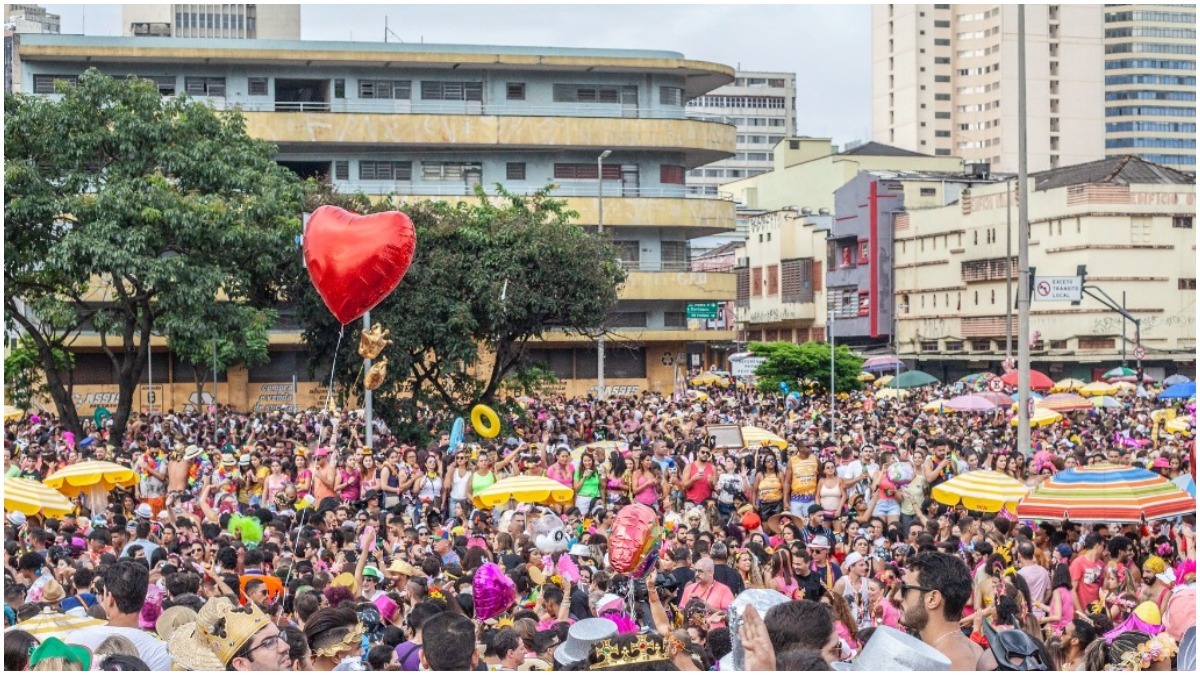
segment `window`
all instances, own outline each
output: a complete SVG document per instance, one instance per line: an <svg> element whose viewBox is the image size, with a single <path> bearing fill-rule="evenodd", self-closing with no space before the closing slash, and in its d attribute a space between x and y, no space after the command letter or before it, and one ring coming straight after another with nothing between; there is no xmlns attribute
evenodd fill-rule
<svg viewBox="0 0 1200 675"><path fill-rule="evenodd" d="M422 180L431 181L457 181L472 178L481 178L482 172L482 164L478 162L452 162L424 161L421 163L422 169Z"/></svg>
<svg viewBox="0 0 1200 675"><path fill-rule="evenodd" d="M526 180L526 164L522 162L510 162L506 164L506 180Z"/></svg>
<svg viewBox="0 0 1200 675"><path fill-rule="evenodd" d="M1049 348L1053 350L1056 349L1068 349L1068 344L1067 340L1049 340Z"/></svg>
<svg viewBox="0 0 1200 675"><path fill-rule="evenodd" d="M869 241L860 241L858 244L858 264L867 264L869 260Z"/></svg>
<svg viewBox="0 0 1200 675"><path fill-rule="evenodd" d="M364 79L359 81L359 99L385 99L406 100L411 98L411 80L394 80Z"/></svg>
<svg viewBox="0 0 1200 675"><path fill-rule="evenodd" d="M682 166L660 165L660 182L663 184L674 184L683 185L685 181L686 168Z"/></svg>
<svg viewBox="0 0 1200 675"><path fill-rule="evenodd" d="M185 77L185 91L188 96L225 96L225 77Z"/></svg>
<svg viewBox="0 0 1200 675"><path fill-rule="evenodd" d="M645 328L647 324L647 312L614 312L610 315L608 323L609 327L622 328ZM606 364L606 374L608 371Z"/></svg>
<svg viewBox="0 0 1200 675"><path fill-rule="evenodd" d="M921 352L938 352L938 341L922 341L920 344Z"/></svg>
<svg viewBox="0 0 1200 675"><path fill-rule="evenodd" d="M970 342L970 349L973 351L989 351L991 347L990 340L974 340Z"/></svg>
<svg viewBox="0 0 1200 675"><path fill-rule="evenodd" d="M412 161L381 161L359 160L359 180L379 180L412 181Z"/></svg>
<svg viewBox="0 0 1200 675"><path fill-rule="evenodd" d="M619 260L623 263L631 263L635 268L640 259L640 242L637 240L614 240L612 243L617 250L619 255Z"/></svg>
<svg viewBox="0 0 1200 675"><path fill-rule="evenodd" d="M1114 338L1094 338L1082 337L1078 339L1078 348L1082 350L1112 349L1116 347L1116 342Z"/></svg>
<svg viewBox="0 0 1200 675"><path fill-rule="evenodd" d="M1193 229L1193 216L1174 216L1172 219L1172 224L1173 228L1188 229Z"/></svg>
<svg viewBox="0 0 1200 675"><path fill-rule="evenodd" d="M153 82L156 86L161 96L173 96L176 92L176 76L139 76L139 78Z"/></svg>
<svg viewBox="0 0 1200 675"><path fill-rule="evenodd" d="M948 340L945 344L945 351L950 352L960 352L964 350L964 341L952 341Z"/></svg>
<svg viewBox="0 0 1200 675"><path fill-rule="evenodd" d="M1180 278L1178 285L1179 290L1196 290L1196 278Z"/></svg>
<svg viewBox="0 0 1200 675"><path fill-rule="evenodd" d="M525 100L526 96L526 87L525 83L515 82L509 82L506 86L506 100Z"/></svg>
<svg viewBox="0 0 1200 675"><path fill-rule="evenodd" d="M595 163L555 163L554 168L554 180L597 180L597 167ZM603 169L603 180L621 180L621 166L613 164L604 164Z"/></svg>
<svg viewBox="0 0 1200 675"><path fill-rule="evenodd" d="M346 83L345 79L334 79L334 98L339 99L346 99Z"/></svg>
<svg viewBox="0 0 1200 675"><path fill-rule="evenodd" d="M778 295L779 291L779 265L769 265L766 269L766 295L773 296Z"/></svg>
<svg viewBox="0 0 1200 675"><path fill-rule="evenodd" d="M600 103L607 104L630 103L637 105L637 87L632 85L594 85L572 84L554 84L553 89L553 102L584 103Z"/></svg>
<svg viewBox="0 0 1200 675"><path fill-rule="evenodd" d="M434 81L421 81L421 100L466 101L482 101L482 82Z"/></svg>
<svg viewBox="0 0 1200 675"><path fill-rule="evenodd" d="M660 105L680 106L684 104L683 95L683 89L679 87L663 86L659 88L660 98Z"/></svg>
<svg viewBox="0 0 1200 675"><path fill-rule="evenodd" d="M762 297L763 293L763 269L760 267L753 267L750 272L750 291L752 297Z"/></svg>
<svg viewBox="0 0 1200 675"><path fill-rule="evenodd" d="M334 161L334 176L335 180L349 180L350 172L349 165L349 161L344 160Z"/></svg>
<svg viewBox="0 0 1200 675"><path fill-rule="evenodd" d="M687 329L687 323L686 312L670 311L664 311L664 327L668 329Z"/></svg>
<svg viewBox="0 0 1200 675"><path fill-rule="evenodd" d="M749 305L750 291L750 276L749 269L745 267L740 267L735 269L736 288L736 303L738 307L746 307Z"/></svg>
<svg viewBox="0 0 1200 675"><path fill-rule="evenodd" d="M264 77L250 77L248 80L248 96L268 96L268 78Z"/></svg>
<svg viewBox="0 0 1200 675"><path fill-rule="evenodd" d="M930 187L921 187L920 190L920 196L925 197L931 197L936 196L937 192L936 188Z"/></svg>
<svg viewBox="0 0 1200 675"><path fill-rule="evenodd" d="M662 269L666 271L683 271L688 269L690 255L686 241L662 241L660 245L661 249L661 253Z"/></svg>

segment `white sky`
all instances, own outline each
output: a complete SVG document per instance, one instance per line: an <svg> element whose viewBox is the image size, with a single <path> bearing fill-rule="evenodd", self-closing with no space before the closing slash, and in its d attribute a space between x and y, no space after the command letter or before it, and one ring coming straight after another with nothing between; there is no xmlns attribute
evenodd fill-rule
<svg viewBox="0 0 1200 675"><path fill-rule="evenodd" d="M742 69L793 72L797 73L797 130L800 135L832 136L839 145L855 139L870 140L870 9L868 5L600 4L566 3L550 5L516 4L417 4L353 5L305 3L302 10L302 39L310 40L383 41L385 16L392 33L404 42L672 50L691 58L721 63ZM61 15L63 34L120 35L120 5L103 4L45 4L47 10Z"/></svg>

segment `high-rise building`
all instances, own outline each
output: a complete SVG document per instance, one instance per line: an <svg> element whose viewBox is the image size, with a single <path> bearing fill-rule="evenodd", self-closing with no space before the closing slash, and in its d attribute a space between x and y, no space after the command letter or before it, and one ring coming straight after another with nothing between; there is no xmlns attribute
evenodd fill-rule
<svg viewBox="0 0 1200 675"><path fill-rule="evenodd" d="M769 172L773 167L773 147L784 138L795 134L796 116L796 73L776 72L750 72L738 71L733 82L686 102L690 116L711 115L726 119L736 127L736 154L732 157L694 169L688 172L687 183L693 192L716 195L721 184Z"/></svg>
<svg viewBox="0 0 1200 675"><path fill-rule="evenodd" d="M29 4L5 4L4 39L4 89L6 93L19 92L20 72L20 61L16 51L17 36L21 34L40 33L61 33L60 15L49 13L42 6Z"/></svg>
<svg viewBox="0 0 1200 675"><path fill-rule="evenodd" d="M920 4L916 5L877 5L872 8L873 138L879 142L931 155L961 157L968 163L989 163L993 171L1016 172L1018 167L1018 130L1017 5ZM1027 118L1029 171L1040 171L1104 158L1104 114L1104 49L1102 5L1026 5Z"/></svg>
<svg viewBox="0 0 1200 675"><path fill-rule="evenodd" d="M1104 6L1106 152L1109 157L1131 154L1184 171L1194 172L1196 161L1196 5L1163 5L1125 4Z"/></svg>
<svg viewBox="0 0 1200 675"><path fill-rule="evenodd" d="M235 39L283 39L298 40L300 36L301 5L296 4L127 4L122 6L122 30L124 36Z"/></svg>
<svg viewBox="0 0 1200 675"><path fill-rule="evenodd" d="M45 8L39 5L31 4L10 4L5 6L5 24L18 33L61 33L60 15L47 12Z"/></svg>
<svg viewBox="0 0 1200 675"><path fill-rule="evenodd" d="M164 96L183 93L221 109L241 109L248 134L276 145L278 162L301 176L321 176L342 192L414 200L474 200L477 185L494 195L497 182L514 194L528 194L552 184L584 227L603 224L628 274L612 315L604 371L609 395L631 395L643 390L670 391L676 380L675 368L717 365L735 348L731 317L708 330L688 314L689 305L731 302L737 293L733 261L696 260L693 240L734 229L734 202L721 196L688 194L686 171L729 157L735 151L734 127L714 119L691 119L685 103L733 80L734 69L667 51L326 42L32 35L19 41L25 91L53 94L56 81L72 82L89 66L118 78L133 74L154 82ZM284 313L272 334L271 361L260 367L231 369L222 390L236 409L278 409L278 397L292 391L292 375L300 381L297 406L321 405L324 389L309 376L298 330ZM552 329L526 352L527 358L554 371L565 395L583 395L597 385L596 343L587 337ZM76 394L86 402L101 400L116 390L97 334L85 332L76 341ZM171 379L159 404L179 408L195 390L194 383ZM153 372L176 373L164 342L154 343Z"/></svg>

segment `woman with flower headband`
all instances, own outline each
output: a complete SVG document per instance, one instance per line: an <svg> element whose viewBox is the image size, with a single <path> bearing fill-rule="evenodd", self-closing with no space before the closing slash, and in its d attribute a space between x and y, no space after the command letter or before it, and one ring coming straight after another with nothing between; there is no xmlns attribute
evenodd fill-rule
<svg viewBox="0 0 1200 675"><path fill-rule="evenodd" d="M1089 671L1134 671L1157 670L1168 671L1172 669L1172 659L1178 652L1178 647L1173 639L1165 633L1152 636L1140 631L1128 631L1117 636L1109 642L1103 639L1097 639L1086 650L1083 669Z"/></svg>
<svg viewBox="0 0 1200 675"><path fill-rule="evenodd" d="M1107 613L1115 625L1121 623L1137 604L1137 596L1133 589L1132 580L1126 570L1115 561L1111 560L1105 565L1102 585L1097 602L1091 607L1092 613Z"/></svg>

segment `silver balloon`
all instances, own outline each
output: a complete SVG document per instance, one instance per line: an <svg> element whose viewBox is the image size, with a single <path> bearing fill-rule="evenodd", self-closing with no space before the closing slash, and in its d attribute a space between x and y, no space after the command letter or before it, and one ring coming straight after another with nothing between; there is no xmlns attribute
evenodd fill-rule
<svg viewBox="0 0 1200 675"><path fill-rule="evenodd" d="M741 671L745 669L745 654L739 633L745 608L753 605L761 617L765 618L767 613L771 608L789 601L788 597L777 591L768 589L748 589L738 595L729 607L727 624L729 628L732 648L731 654L733 670Z"/></svg>

